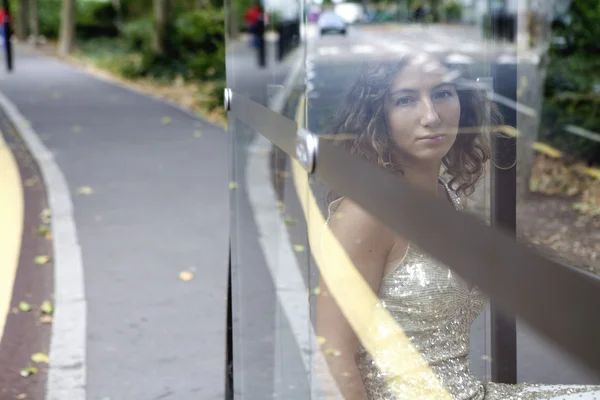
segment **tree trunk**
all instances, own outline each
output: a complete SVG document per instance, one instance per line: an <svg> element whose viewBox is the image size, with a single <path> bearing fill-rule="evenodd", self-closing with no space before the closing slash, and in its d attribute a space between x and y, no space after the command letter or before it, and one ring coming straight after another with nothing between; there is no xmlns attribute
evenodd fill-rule
<svg viewBox="0 0 600 400"><path fill-rule="evenodd" d="M154 0L154 32L152 46L155 53L161 55L165 55L166 51L166 44L167 36L170 32L171 18L172 7L171 6L171 0Z"/></svg>
<svg viewBox="0 0 600 400"><path fill-rule="evenodd" d="M38 43L39 37L39 27L38 4L38 0L29 0L29 35L35 45L39 44Z"/></svg>
<svg viewBox="0 0 600 400"><path fill-rule="evenodd" d="M18 11L17 20L15 26L15 33L17 38L21 41L26 40L28 35L28 15L29 7L28 0L19 0L18 5Z"/></svg>
<svg viewBox="0 0 600 400"><path fill-rule="evenodd" d="M68 55L71 51L74 45L76 4L76 0L63 0L62 4L62 8L60 28L59 36L58 55L63 56Z"/></svg>
<svg viewBox="0 0 600 400"><path fill-rule="evenodd" d="M123 10L121 2L121 0L112 0L112 4L114 9L116 13L116 25L119 32L120 33L122 32L123 26Z"/></svg>

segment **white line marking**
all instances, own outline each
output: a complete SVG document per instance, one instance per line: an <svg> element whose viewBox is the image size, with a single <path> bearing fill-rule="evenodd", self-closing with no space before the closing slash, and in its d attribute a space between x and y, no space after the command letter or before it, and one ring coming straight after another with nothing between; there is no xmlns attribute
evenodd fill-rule
<svg viewBox="0 0 600 400"><path fill-rule="evenodd" d="M277 198L270 179L270 165L268 156L272 144L259 133L248 150L245 179L249 200L259 232L259 242L276 289L278 299L298 346L311 388L311 399L341 400L342 398L333 379L328 373L328 369L316 341L316 336L310 317L310 307L306 287L296 258L291 249L291 241L277 206ZM302 71L302 57L297 58L283 84L284 88L268 106L274 111L281 113L299 75ZM276 365L275 386L284 366ZM275 350L281 349L279 334L276 334ZM276 359L278 364L282 358L282 354L277 354Z"/></svg>
<svg viewBox="0 0 600 400"><path fill-rule="evenodd" d="M583 128L573 125L567 125L563 128L568 132L597 142L600 142L600 134L592 131L587 130Z"/></svg>
<svg viewBox="0 0 600 400"><path fill-rule="evenodd" d="M323 362L317 343L310 316L310 307L306 287L296 258L291 249L291 240L278 210L275 192L270 179L269 167L271 144L264 136L258 134L254 142L248 150L248 161L246 167L246 188L259 233L258 238L270 273L273 279L278 300L297 343L307 375L313 378L309 380L313 399L330 399L339 398L331 388L333 381L321 375L318 384L314 380L317 367L320 374L327 370L319 367ZM284 365L276 365L276 372L282 372ZM280 354L276 358L276 363L279 364L284 357ZM275 338L279 338L279 332L276 332ZM281 349L279 343L274 348Z"/></svg>
<svg viewBox="0 0 600 400"><path fill-rule="evenodd" d="M67 183L52 154L39 138L36 132L23 122L27 120L12 103L4 95L0 94L0 105L14 124L39 167L47 191L49 207L52 211L52 229L53 239L55 308L49 354L50 358L46 394L46 400L86 400L86 327L87 309L83 273L84 273L80 246L78 242L70 192Z"/></svg>
<svg viewBox="0 0 600 400"><path fill-rule="evenodd" d="M414 51L410 46L400 43L384 43L383 45L388 49L391 51L404 54L410 53Z"/></svg>
<svg viewBox="0 0 600 400"><path fill-rule="evenodd" d="M336 55L340 53L340 49L337 47L332 46L328 46L326 47L321 47L317 49L318 54L322 56L329 55Z"/></svg>
<svg viewBox="0 0 600 400"><path fill-rule="evenodd" d="M432 53L444 52L449 50L447 46L439 44L431 43L427 43L422 46L422 48L425 52Z"/></svg>
<svg viewBox="0 0 600 400"><path fill-rule="evenodd" d="M501 54L497 59L497 63L500 64L516 64L517 62L518 61L516 56L511 54Z"/></svg>
<svg viewBox="0 0 600 400"><path fill-rule="evenodd" d="M534 109L521 103L516 102L508 98L498 94L494 92L487 94L491 99L506 106L514 109L519 112L532 118L536 118L537 114Z"/></svg>
<svg viewBox="0 0 600 400"><path fill-rule="evenodd" d="M459 44L458 50L462 52L470 53L473 52L473 53L481 51L483 48L480 44L472 43L465 43L460 45Z"/></svg>
<svg viewBox="0 0 600 400"><path fill-rule="evenodd" d="M473 62L473 58L466 55L461 54L457 53L452 53L446 57L446 61L449 63L456 64L472 64Z"/></svg>
<svg viewBox="0 0 600 400"><path fill-rule="evenodd" d="M355 54L368 54L373 53L377 50L374 46L370 45L355 45L351 47L351 52Z"/></svg>

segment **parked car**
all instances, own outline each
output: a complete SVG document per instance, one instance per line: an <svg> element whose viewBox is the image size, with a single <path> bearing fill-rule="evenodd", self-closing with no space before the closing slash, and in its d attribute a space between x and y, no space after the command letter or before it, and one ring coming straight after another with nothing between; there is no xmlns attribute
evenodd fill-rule
<svg viewBox="0 0 600 400"><path fill-rule="evenodd" d="M354 24L359 22L363 22L365 18L365 12L364 8L361 4L353 3L339 3L334 6L334 11L340 16L344 19L347 24Z"/></svg>
<svg viewBox="0 0 600 400"><path fill-rule="evenodd" d="M318 23L319 31L321 35L332 32L341 34L346 36L347 30L347 24L345 20L339 15L333 11L324 11L319 17Z"/></svg>

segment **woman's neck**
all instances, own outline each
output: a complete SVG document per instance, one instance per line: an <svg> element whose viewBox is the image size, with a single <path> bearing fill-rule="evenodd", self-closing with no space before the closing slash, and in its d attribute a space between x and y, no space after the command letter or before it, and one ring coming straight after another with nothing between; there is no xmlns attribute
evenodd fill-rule
<svg viewBox="0 0 600 400"><path fill-rule="evenodd" d="M441 161L440 163L416 166L408 166L402 168L404 179L409 183L427 192L437 195L439 192L439 174L441 166Z"/></svg>

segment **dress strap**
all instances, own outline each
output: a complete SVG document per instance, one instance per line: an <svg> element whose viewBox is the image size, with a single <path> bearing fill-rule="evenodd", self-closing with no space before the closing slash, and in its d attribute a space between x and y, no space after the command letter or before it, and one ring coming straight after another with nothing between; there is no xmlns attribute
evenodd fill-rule
<svg viewBox="0 0 600 400"><path fill-rule="evenodd" d="M448 183L443 177L439 176L438 178L439 182L443 185L445 189L447 194L455 208L458 210L462 210L463 206L461 200L454 190L450 187Z"/></svg>

